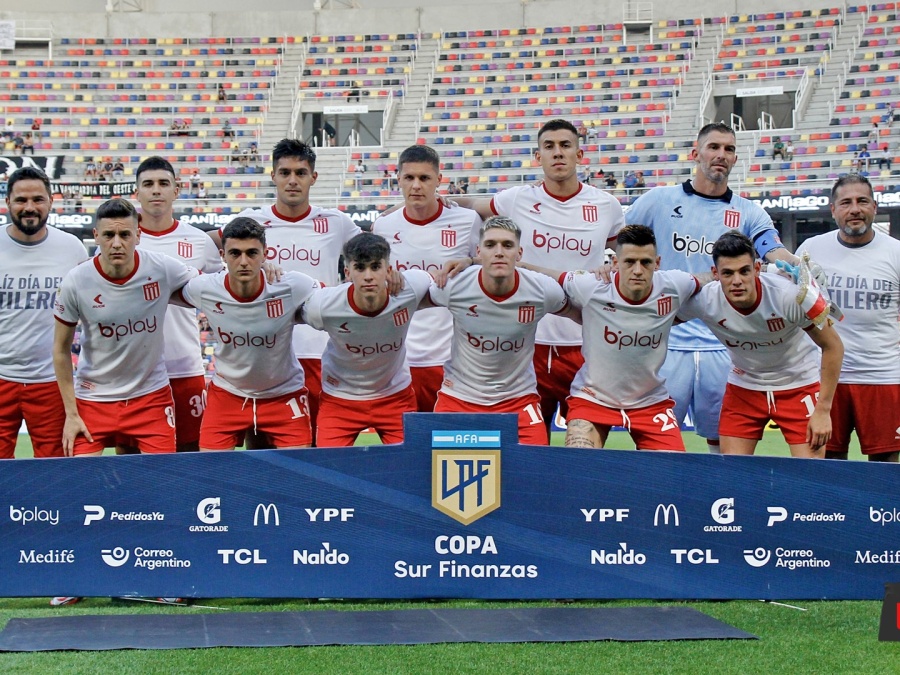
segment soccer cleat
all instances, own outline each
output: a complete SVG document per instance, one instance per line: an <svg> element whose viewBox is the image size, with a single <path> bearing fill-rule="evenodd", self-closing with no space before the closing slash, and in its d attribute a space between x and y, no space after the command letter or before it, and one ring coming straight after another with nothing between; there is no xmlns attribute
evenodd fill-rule
<svg viewBox="0 0 900 675"><path fill-rule="evenodd" d="M81 600L81 597L53 597L50 602L50 606L65 606L75 604Z"/></svg>
<svg viewBox="0 0 900 675"><path fill-rule="evenodd" d="M182 604L186 601L182 598L155 598L155 600L161 603L166 604Z"/></svg>

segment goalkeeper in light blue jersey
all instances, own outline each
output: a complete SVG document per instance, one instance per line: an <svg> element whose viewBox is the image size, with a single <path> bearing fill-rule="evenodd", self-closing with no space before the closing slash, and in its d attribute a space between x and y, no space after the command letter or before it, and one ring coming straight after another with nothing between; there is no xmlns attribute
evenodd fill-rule
<svg viewBox="0 0 900 675"><path fill-rule="evenodd" d="M626 224L645 224L654 229L662 270L680 270L697 275L709 272L713 266L711 253L715 241L726 232L738 230L750 237L760 258L773 262L779 258L796 264L799 260L784 248L769 216L762 208L732 192L728 185L728 177L737 160L735 132L723 123L705 125L700 131L691 157L697 166L693 178L681 185L656 187L639 198L626 212ZM670 335L667 358L661 372L669 392L676 403L675 414L681 422L690 408L697 433L706 438L711 452L718 452L719 414L731 361L726 349L700 321L693 320L673 328Z"/></svg>

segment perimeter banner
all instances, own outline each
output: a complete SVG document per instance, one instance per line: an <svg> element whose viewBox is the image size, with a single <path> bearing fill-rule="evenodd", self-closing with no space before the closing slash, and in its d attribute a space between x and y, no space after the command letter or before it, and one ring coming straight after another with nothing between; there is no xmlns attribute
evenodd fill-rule
<svg viewBox="0 0 900 675"><path fill-rule="evenodd" d="M900 465L635 451L594 451L517 445L515 415L410 414L406 418L406 441L402 446L5 461L0 476L0 596L443 598L882 599L885 583L900 578Z"/></svg>

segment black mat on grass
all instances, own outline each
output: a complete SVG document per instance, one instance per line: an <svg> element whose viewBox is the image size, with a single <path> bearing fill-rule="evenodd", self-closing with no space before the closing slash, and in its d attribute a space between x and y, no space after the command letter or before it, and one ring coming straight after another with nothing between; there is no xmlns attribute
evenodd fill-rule
<svg viewBox="0 0 900 675"><path fill-rule="evenodd" d="M345 645L401 645L468 642L495 643L522 642L617 641L644 641L710 639L756 639L751 635L688 607L646 607L578 608L555 607L508 609L421 609L378 611L233 612L136 615L75 616L33 619L11 619L0 634L0 651L155 649Z"/></svg>

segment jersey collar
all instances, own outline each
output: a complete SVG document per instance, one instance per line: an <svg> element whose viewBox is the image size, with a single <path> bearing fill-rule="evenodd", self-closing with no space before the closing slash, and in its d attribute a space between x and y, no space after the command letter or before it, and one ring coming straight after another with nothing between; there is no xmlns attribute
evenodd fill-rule
<svg viewBox="0 0 900 675"><path fill-rule="evenodd" d="M252 297L248 298L244 298L236 295L232 290L228 274L226 271L224 282L225 289L234 300L241 303L249 303L258 299L266 289L266 282L265 275L261 270L260 272L261 284L258 292Z"/></svg>
<svg viewBox="0 0 900 675"><path fill-rule="evenodd" d="M173 219L172 224L169 228L161 231L152 231L145 228L139 225L139 229L142 235L146 235L155 237L159 237L170 233L176 230L179 224L179 221Z"/></svg>
<svg viewBox="0 0 900 675"><path fill-rule="evenodd" d="M286 222L296 223L301 221L307 218L310 214L312 210L312 205L309 205L307 211L300 216L294 218L285 216L279 213L274 205L271 208L273 215L277 218Z"/></svg>
<svg viewBox="0 0 900 675"><path fill-rule="evenodd" d="M728 187L723 195L717 196L706 195L695 190L690 180L686 180L682 185L683 191L688 195L693 195L701 197L705 199L721 201L726 203L730 203L733 196L733 191Z"/></svg>
<svg viewBox="0 0 900 675"><path fill-rule="evenodd" d="M137 274L140 262L140 256L138 250L134 250L134 267L130 274L123 278L115 279L109 276L104 272L100 263L100 256L98 255L94 256L93 261L95 268L103 279L117 285L123 285L130 280Z"/></svg>
<svg viewBox="0 0 900 675"><path fill-rule="evenodd" d="M441 201L437 199L438 208L435 214L430 218L423 220L417 220L412 218L404 206L403 215L406 220L412 224L422 226L433 222L439 219L443 212L444 207Z"/></svg>

